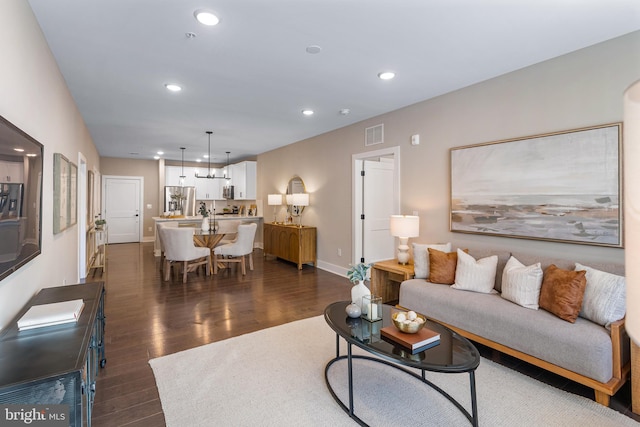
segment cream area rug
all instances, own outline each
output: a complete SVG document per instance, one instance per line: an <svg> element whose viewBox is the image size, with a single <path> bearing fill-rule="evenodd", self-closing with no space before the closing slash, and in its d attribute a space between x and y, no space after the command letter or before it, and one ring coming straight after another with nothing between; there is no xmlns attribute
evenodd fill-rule
<svg viewBox="0 0 640 427"><path fill-rule="evenodd" d="M326 323L323 315L267 329L150 360L158 387L167 427L220 426L352 426L356 425L332 398L325 384L324 371L326 363L335 355L335 334ZM628 417L585 398L562 391L482 358L476 373L477 397L480 426L577 426L619 427L640 425ZM371 426L466 426L471 424L449 401L418 380L393 368L364 360L355 360L354 367L355 413ZM427 373L427 378L456 398L470 413L469 374L447 374ZM346 361L334 363L329 372L329 380L339 396L347 402L347 386ZM346 353L346 344L341 339L341 355Z"/></svg>

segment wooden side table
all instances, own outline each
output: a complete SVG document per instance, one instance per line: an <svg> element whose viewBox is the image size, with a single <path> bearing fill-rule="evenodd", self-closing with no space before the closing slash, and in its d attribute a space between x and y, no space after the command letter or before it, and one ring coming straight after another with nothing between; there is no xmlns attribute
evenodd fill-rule
<svg viewBox="0 0 640 427"><path fill-rule="evenodd" d="M406 265L399 264L396 259L381 261L377 262L372 266L371 275L371 290L372 294L382 297L384 303L393 303L399 301L399 294L400 284L402 281L410 279L414 277L414 266L412 262Z"/></svg>

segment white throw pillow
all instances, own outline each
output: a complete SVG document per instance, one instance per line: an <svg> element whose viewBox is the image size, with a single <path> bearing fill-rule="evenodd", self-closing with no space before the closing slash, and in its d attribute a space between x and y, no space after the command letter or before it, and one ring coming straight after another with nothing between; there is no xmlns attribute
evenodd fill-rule
<svg viewBox="0 0 640 427"><path fill-rule="evenodd" d="M616 275L602 271L576 263L575 270L577 271L586 270L586 287L583 299L583 304L579 316L609 328L610 323L622 319L626 313L626 292L625 277Z"/></svg>
<svg viewBox="0 0 640 427"><path fill-rule="evenodd" d="M544 274L540 263L533 264L529 266L525 266L519 261L515 257L511 256L505 266L503 271L502 280L502 292L501 296L505 299L515 303L526 308L538 310L539 306L539 297Z"/></svg>
<svg viewBox="0 0 640 427"><path fill-rule="evenodd" d="M418 279L427 279L429 276L429 261L428 248L438 250L444 252L451 252L451 243L441 244L423 244L413 243L414 272L415 278Z"/></svg>
<svg viewBox="0 0 640 427"><path fill-rule="evenodd" d="M495 255L480 259L476 261L472 256L457 248L457 263L455 277L455 282L451 287L455 289L464 290L482 293L497 293L494 289L495 283L495 279L498 257Z"/></svg>

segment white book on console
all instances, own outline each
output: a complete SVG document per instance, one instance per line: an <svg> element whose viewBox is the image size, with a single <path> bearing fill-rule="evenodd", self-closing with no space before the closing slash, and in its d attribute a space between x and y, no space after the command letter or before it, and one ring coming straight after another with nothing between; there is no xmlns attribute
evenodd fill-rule
<svg viewBox="0 0 640 427"><path fill-rule="evenodd" d="M84 306L84 303L82 299L73 300L32 306L17 322L19 330L26 330L40 327L49 326L67 323L76 322L80 316Z"/></svg>

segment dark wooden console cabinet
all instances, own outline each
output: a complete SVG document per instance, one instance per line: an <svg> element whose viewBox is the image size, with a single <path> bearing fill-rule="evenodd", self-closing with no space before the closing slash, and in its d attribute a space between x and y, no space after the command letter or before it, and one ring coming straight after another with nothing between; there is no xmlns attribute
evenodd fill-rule
<svg viewBox="0 0 640 427"><path fill-rule="evenodd" d="M44 288L30 300L0 335L0 404L12 404L29 405L52 404L69 405L68 419L71 427L91 426L91 414L95 391L95 382L99 369L106 363L104 337L105 318L104 313L104 284L100 282L49 288ZM77 322L22 331L18 330L17 321L31 306L71 300L83 299L85 306Z"/></svg>
<svg viewBox="0 0 640 427"><path fill-rule="evenodd" d="M302 264L307 263L313 263L315 267L317 263L316 246L316 227L275 224L273 223L264 223L264 255L272 255L293 262L297 264L298 269L302 269Z"/></svg>

